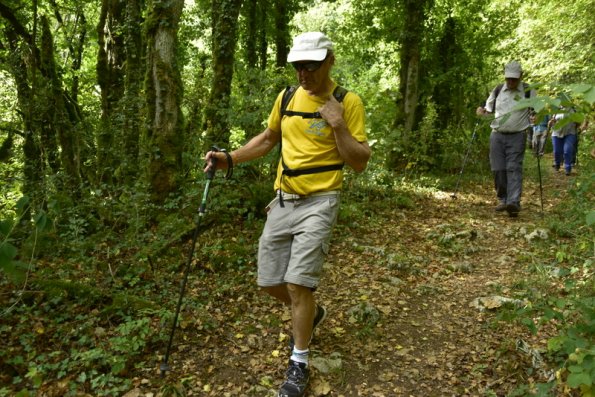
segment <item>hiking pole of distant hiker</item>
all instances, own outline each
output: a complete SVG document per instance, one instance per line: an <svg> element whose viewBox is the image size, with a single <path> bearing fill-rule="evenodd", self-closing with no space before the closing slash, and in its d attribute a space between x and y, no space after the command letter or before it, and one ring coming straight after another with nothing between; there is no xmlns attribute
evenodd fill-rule
<svg viewBox="0 0 595 397"><path fill-rule="evenodd" d="M544 215L543 196L543 191L542 176L540 164L540 159L541 155L538 153L536 153L537 161L538 172L539 180L540 194L541 214L542 218Z"/></svg>
<svg viewBox="0 0 595 397"><path fill-rule="evenodd" d="M450 196L454 199L456 199L462 175L473 143L476 137L478 125L479 127L479 120L477 120L474 127L471 139L469 143L467 151L462 164L461 170L460 170L455 189L455 192Z"/></svg>
<svg viewBox="0 0 595 397"><path fill-rule="evenodd" d="M576 138L574 154L574 167L578 167L579 165L579 145L581 132L580 128L577 128Z"/></svg>
<svg viewBox="0 0 595 397"><path fill-rule="evenodd" d="M216 172L217 157L213 156L210 161L210 167L206 174L206 182L200 206L199 205L198 216L192 238L191 249L188 256L180 289L179 297L176 308L165 356L160 368L162 378L170 369L168 362L177 323L186 285L191 268L192 261L202 218L206 211L206 203L210 188L210 184ZM222 151L214 145L211 150L212 151L217 152Z"/></svg>

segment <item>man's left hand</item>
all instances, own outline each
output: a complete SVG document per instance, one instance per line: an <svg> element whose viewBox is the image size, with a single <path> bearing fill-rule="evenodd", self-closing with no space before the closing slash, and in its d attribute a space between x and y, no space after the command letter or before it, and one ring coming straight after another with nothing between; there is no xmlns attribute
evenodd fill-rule
<svg viewBox="0 0 595 397"><path fill-rule="evenodd" d="M318 111L331 127L334 127L343 122L343 112L344 108L342 104L336 100L336 98L332 95L330 95L326 103L322 106L318 108Z"/></svg>

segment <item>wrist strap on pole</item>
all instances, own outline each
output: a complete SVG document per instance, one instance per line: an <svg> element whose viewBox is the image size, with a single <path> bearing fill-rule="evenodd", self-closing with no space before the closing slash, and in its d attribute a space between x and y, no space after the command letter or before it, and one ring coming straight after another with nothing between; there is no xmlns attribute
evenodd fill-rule
<svg viewBox="0 0 595 397"><path fill-rule="evenodd" d="M225 179L230 179L233 174L233 160L230 153L225 149L221 149L220 151L224 153L226 157L227 163L227 171L225 177Z"/></svg>
<svg viewBox="0 0 595 397"><path fill-rule="evenodd" d="M233 174L233 160L229 152L225 149L220 149L218 146L214 145L211 147L211 151L216 152L221 152L225 154L227 162L227 169L225 177L225 179L230 179ZM215 166L216 162L215 158L213 158L213 176L214 174Z"/></svg>

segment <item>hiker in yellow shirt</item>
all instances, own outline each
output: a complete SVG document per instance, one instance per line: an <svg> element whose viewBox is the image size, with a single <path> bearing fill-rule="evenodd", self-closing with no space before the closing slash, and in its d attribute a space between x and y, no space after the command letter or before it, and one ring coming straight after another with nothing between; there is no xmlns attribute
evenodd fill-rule
<svg viewBox="0 0 595 397"><path fill-rule="evenodd" d="M359 96L340 87L331 79L330 73L335 61L332 41L321 32L306 32L295 37L287 60L295 68L299 86L289 88L278 95L269 116L267 128L240 148L229 153L210 151L206 156L208 171L211 158L216 157L216 168L225 168L263 156L281 143L281 156L274 185L275 197L267 207L267 219L259 243L257 284L266 292L291 308L293 335L291 339L292 350L286 378L278 393L280 397L303 397L309 380L308 353L314 329L326 318L327 310L315 301L314 293L319 284L324 258L328 251L331 232L338 214L343 177L343 166L347 165L357 172L364 171L371 154L366 138L364 107Z"/></svg>

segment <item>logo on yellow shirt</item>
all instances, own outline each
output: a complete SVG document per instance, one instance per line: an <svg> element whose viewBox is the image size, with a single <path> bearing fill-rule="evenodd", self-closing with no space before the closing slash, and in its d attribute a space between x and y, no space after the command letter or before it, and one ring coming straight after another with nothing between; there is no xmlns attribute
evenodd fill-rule
<svg viewBox="0 0 595 397"><path fill-rule="evenodd" d="M315 135L321 137L325 136L325 134L322 130L328 125L325 120L316 119L312 119L307 123L309 124L305 132L308 134Z"/></svg>

